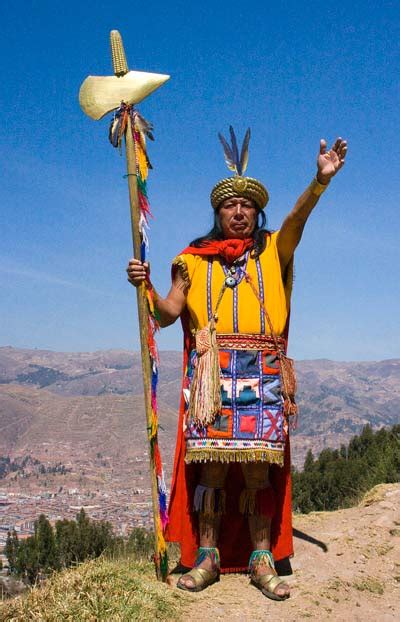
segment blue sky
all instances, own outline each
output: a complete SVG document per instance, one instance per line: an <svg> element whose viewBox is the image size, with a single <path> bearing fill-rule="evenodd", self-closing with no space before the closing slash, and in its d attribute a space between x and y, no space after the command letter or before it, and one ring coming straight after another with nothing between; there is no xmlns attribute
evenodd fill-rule
<svg viewBox="0 0 400 622"><path fill-rule="evenodd" d="M134 290L127 285L124 269L131 254L130 224L124 159L107 143L108 118L94 123L80 111L77 94L86 75L112 75L108 38L112 28L121 30L130 68L170 74L172 79L140 105L140 112L155 124L156 142L149 147L154 169L148 182L154 220L151 229L152 278L161 293L168 289L170 261L192 238L208 230L212 216L208 195L213 184L226 173L217 133L232 123L241 136L249 124L252 129L248 174L262 179L271 194L267 212L270 227L276 229L315 173L315 160L321 136L332 142L338 134L349 139L348 161L311 216L296 256L290 350L297 358L379 359L399 356L398 218L399 176L399 13L398 2L250 2L149 2L124 6L109 2L22 1L13 5L2 3L0 10L2 28L0 63L2 87L0 94L1 237L0 256L0 344L70 351L138 347ZM181 349L180 327L176 325L160 334L159 344L162 349Z"/></svg>

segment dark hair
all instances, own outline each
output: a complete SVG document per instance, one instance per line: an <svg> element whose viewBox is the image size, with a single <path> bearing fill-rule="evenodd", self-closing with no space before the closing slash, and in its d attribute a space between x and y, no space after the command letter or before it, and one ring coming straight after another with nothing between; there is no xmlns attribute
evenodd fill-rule
<svg viewBox="0 0 400 622"><path fill-rule="evenodd" d="M271 235L271 231L265 228L267 220L264 210L258 209L256 224L252 234L254 241L254 245L252 251L252 256L256 258L265 250L268 237ZM205 235L197 238L192 241L190 245L198 248L204 245L205 242L213 240L223 240L224 238L219 216L219 210L216 210L214 214L214 221L212 229Z"/></svg>

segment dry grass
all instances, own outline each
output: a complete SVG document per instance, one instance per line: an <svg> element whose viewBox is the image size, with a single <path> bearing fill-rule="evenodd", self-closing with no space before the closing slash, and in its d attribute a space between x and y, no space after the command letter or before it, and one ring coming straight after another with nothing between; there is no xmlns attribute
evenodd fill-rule
<svg viewBox="0 0 400 622"><path fill-rule="evenodd" d="M374 577L366 577L353 583L353 587L360 591L367 591L379 595L383 595L384 591L384 584L380 581Z"/></svg>
<svg viewBox="0 0 400 622"><path fill-rule="evenodd" d="M386 484L378 484L372 488L372 489L365 493L360 502L360 506L367 507L373 504L384 500L388 487Z"/></svg>
<svg viewBox="0 0 400 622"><path fill-rule="evenodd" d="M155 580L153 564L125 559L116 561L104 559L99 559L82 564L77 568L53 575L43 587L30 590L26 595L0 604L0 621L15 622L37 621L44 622L93 622L110 621L117 622L138 620L145 622L152 620L180 620L185 595Z"/></svg>
<svg viewBox="0 0 400 622"><path fill-rule="evenodd" d="M378 545L375 550L376 550L377 554L381 556L384 556L392 550L393 550L394 546L395 545L385 544L383 545Z"/></svg>

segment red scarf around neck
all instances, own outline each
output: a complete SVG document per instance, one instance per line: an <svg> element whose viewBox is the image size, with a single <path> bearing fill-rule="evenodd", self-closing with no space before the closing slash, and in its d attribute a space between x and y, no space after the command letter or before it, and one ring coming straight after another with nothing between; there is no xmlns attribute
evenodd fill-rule
<svg viewBox="0 0 400 622"><path fill-rule="evenodd" d="M246 251L253 247L254 243L253 238L247 238L243 239L210 240L204 241L201 247L188 246L179 254L208 255L220 255L228 264L232 264L237 259L243 255Z"/></svg>

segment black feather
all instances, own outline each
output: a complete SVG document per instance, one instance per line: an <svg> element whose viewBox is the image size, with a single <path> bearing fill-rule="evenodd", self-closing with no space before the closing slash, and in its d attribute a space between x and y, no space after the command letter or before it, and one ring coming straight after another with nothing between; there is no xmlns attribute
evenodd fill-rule
<svg viewBox="0 0 400 622"><path fill-rule="evenodd" d="M250 128L248 128L245 135L242 146L239 166L240 170L239 175L242 175L245 171L247 167L248 161L248 150L250 137L251 135Z"/></svg>
<svg viewBox="0 0 400 622"><path fill-rule="evenodd" d="M241 174L239 171L240 164L239 163L239 153L235 133L232 126L230 126L229 129L231 139L232 147L233 160L236 166L236 170L239 175Z"/></svg>

